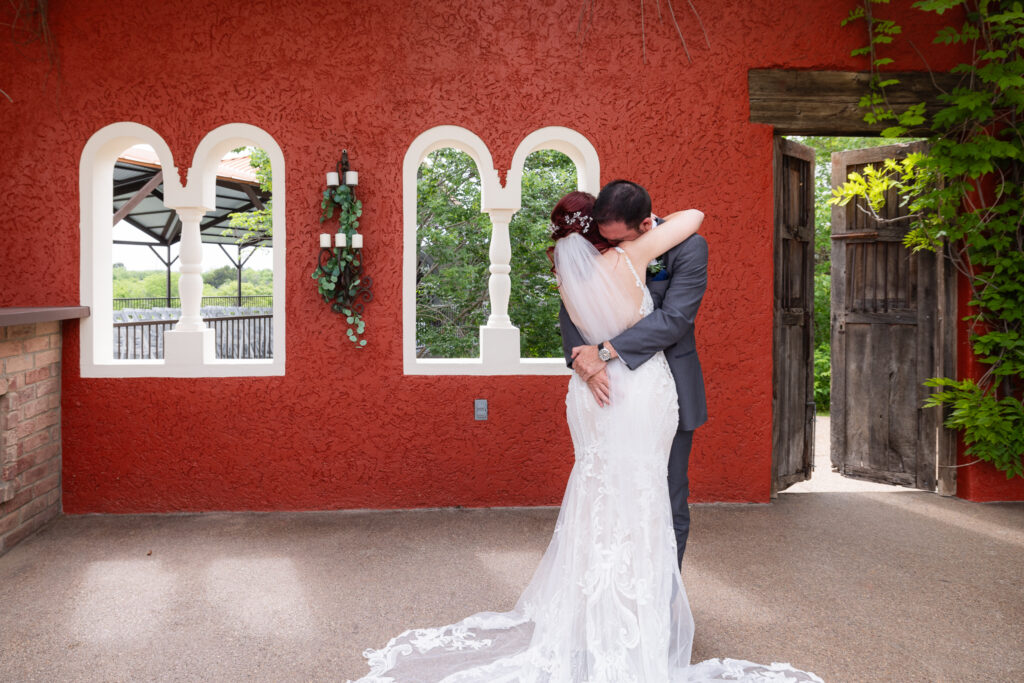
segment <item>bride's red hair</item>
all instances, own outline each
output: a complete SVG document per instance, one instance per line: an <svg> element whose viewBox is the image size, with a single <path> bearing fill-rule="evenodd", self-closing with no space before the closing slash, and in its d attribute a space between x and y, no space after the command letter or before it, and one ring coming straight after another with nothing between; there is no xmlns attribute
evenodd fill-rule
<svg viewBox="0 0 1024 683"><path fill-rule="evenodd" d="M572 233L579 233L596 247L602 253L613 246L601 236L596 222L592 219L592 211L596 198L587 192L579 191L574 191L563 196L553 209L551 215L551 239L556 242ZM548 247L549 260L553 258L553 247Z"/></svg>

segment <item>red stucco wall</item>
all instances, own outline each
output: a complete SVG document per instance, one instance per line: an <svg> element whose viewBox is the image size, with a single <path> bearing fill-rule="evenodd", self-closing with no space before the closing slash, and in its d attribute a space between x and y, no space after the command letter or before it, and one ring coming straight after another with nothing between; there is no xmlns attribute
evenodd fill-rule
<svg viewBox="0 0 1024 683"><path fill-rule="evenodd" d="M154 128L167 141L182 173L202 136L230 121L255 124L273 135L284 151L288 174L287 373L284 377L244 379L81 379L77 324L64 325L64 508L68 513L197 510L375 508L554 504L559 501L573 457L564 417L565 377L403 377L401 362L401 164L406 148L419 133L440 123L464 126L482 137L503 171L520 139L544 125L567 125L588 137L598 149L604 180L625 175L647 184L661 212L695 205L705 211L711 280L699 320L699 344L707 380L710 420L697 434L690 468L694 501L768 501L771 455L772 196L770 127L748 123L746 74L750 68L863 69L866 64L847 55L864 38L838 24L853 4L801 0L782 5L770 0L697 2L712 46L683 9L679 17L694 60L688 65L670 24L647 24L647 65L643 64L636 2L599 2L593 30L581 53L574 33L579 2L313 2L306 0L143 3L94 0L53 4L52 24L61 66L51 71L35 48L19 49L0 39L0 60L15 65L0 84L16 101L0 104L4 232L0 242L0 305L64 304L78 302L78 160L88 137L108 123L131 120ZM367 258L377 297L367 308L369 346L357 351L344 337L342 322L319 301L309 276L317 253L319 191L344 146L360 176ZM947 68L955 61L929 44L940 19L924 24L919 13L892 9L935 69ZM894 68L921 69L923 64L903 41ZM472 399L490 399L490 421L473 421Z"/></svg>

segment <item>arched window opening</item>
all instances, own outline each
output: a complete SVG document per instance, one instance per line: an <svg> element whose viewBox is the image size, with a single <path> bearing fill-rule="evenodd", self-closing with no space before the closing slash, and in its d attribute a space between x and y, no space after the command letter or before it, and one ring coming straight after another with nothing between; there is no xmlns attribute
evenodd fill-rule
<svg viewBox="0 0 1024 683"><path fill-rule="evenodd" d="M112 328L112 360L160 359L164 357L164 333L173 326L179 316L178 281L180 277L179 248L181 223L175 210L164 203L163 171L153 146L139 143L126 149L118 155L113 170L113 224L111 232Z"/></svg>
<svg viewBox="0 0 1024 683"><path fill-rule="evenodd" d="M239 147L228 153L219 162L216 175L216 209L205 214L200 222L204 286L200 312L208 327L214 328L216 359L272 359L273 276L272 179L269 156L259 147ZM177 212L164 204L163 173L154 149L147 145L134 145L118 156L113 175L112 284L113 356L115 360L164 359L164 334L180 320L182 309L179 295L181 222Z"/></svg>
<svg viewBox="0 0 1024 683"><path fill-rule="evenodd" d="M553 207L563 195L577 189L577 169L572 160L561 152L543 148L530 154L525 159L522 182L521 207L509 224L512 258L511 290L509 313L514 325L520 329L520 354L522 358L556 358L562 355L561 337L558 328L559 297L547 250L550 245L550 214Z"/></svg>
<svg viewBox="0 0 1024 683"><path fill-rule="evenodd" d="M551 208L563 194L576 188L597 193L600 167L595 148L582 134L564 127L545 127L528 134L519 144L505 173L500 175L485 142L473 132L455 125L440 125L424 131L408 146L402 166L403 200L403 367L406 374L461 374L488 375L569 373L561 354L557 323L558 295L545 251L550 245L548 227Z"/></svg>
<svg viewBox="0 0 1024 683"><path fill-rule="evenodd" d="M269 155L260 147L246 146L233 149L220 160L216 180L216 210L206 214L200 225L203 244L203 292L201 313L208 326L215 330L216 359L267 359L273 357L273 179Z"/></svg>
<svg viewBox="0 0 1024 683"><path fill-rule="evenodd" d="M175 163L170 150L157 132L134 122L117 122L98 130L85 145L80 162L81 254L80 301L91 310L81 323L81 372L83 377L210 377L283 375L285 368L285 170L283 154L273 138L254 125L230 123L209 132L197 147L190 166Z"/></svg>
<svg viewBox="0 0 1024 683"><path fill-rule="evenodd" d="M416 235L417 253L416 282L416 358L477 358L480 353L479 327L486 322L490 309L488 294L488 253L491 235L491 222L487 214L481 212L481 185L480 172L470 155L458 149L447 147L432 152L420 163L417 175Z"/></svg>

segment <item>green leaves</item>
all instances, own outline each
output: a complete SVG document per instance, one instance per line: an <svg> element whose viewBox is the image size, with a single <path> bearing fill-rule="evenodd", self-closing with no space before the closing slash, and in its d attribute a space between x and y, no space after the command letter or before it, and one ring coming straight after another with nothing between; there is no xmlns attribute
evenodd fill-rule
<svg viewBox="0 0 1024 683"><path fill-rule="evenodd" d="M237 236L237 243L262 245L271 241L273 230L272 212L273 200L268 198L261 208L254 207L248 211L229 213L229 228L222 231L222 235ZM235 152L248 152L250 165L254 170L262 192L272 193L272 170L269 156L263 149L256 147L244 147L231 150Z"/></svg>
<svg viewBox="0 0 1024 683"><path fill-rule="evenodd" d="M359 347L362 347L366 345L366 341L359 338L364 332L365 326L361 316L357 314L348 316L347 319L350 323L354 323L354 327L349 327L346 331L347 338Z"/></svg>
<svg viewBox="0 0 1024 683"><path fill-rule="evenodd" d="M847 17L840 21L841 27L845 27L849 23L865 18L865 10L863 5L856 7L850 11Z"/></svg>
<svg viewBox="0 0 1024 683"><path fill-rule="evenodd" d="M320 219L321 224L336 217L338 224L338 232L343 233L350 239L359 227L359 218L362 214L362 202L355 198L354 190L350 186L341 185L323 190L321 203L322 213Z"/></svg>
<svg viewBox="0 0 1024 683"><path fill-rule="evenodd" d="M867 200L872 210L877 214L885 204L887 195L891 189L896 188L903 194L907 194L907 190L917 185L918 162L921 156L912 154L900 160L886 159L881 169L871 164L866 166L863 173L853 172L849 174L846 182L841 186L833 190L833 198L829 203L844 206L857 197Z"/></svg>
<svg viewBox="0 0 1024 683"><path fill-rule="evenodd" d="M830 412L831 370L830 347L826 346L814 348L814 382L813 391L816 410L822 413Z"/></svg>
<svg viewBox="0 0 1024 683"><path fill-rule="evenodd" d="M350 305L359 293L362 280L357 274L361 265L360 252L350 247L333 247L331 257L323 264L318 264L311 277L318 280L318 292L334 311L344 315L348 324L353 326L346 329L346 336L360 348L366 346L366 340L360 339L366 327L360 314L353 313ZM336 218L338 225L338 232L346 235L347 244L351 245L353 236L359 227L359 218L362 214L362 202L356 199L354 188L344 185L329 187L322 192L320 223Z"/></svg>
<svg viewBox="0 0 1024 683"><path fill-rule="evenodd" d="M964 4L965 0L919 0L913 4L913 6L924 11L933 11L940 15L949 10Z"/></svg>
<svg viewBox="0 0 1024 683"><path fill-rule="evenodd" d="M991 463L1009 479L1015 476L1024 476L1024 464L1021 459L1024 452L1024 407L1018 399L1011 397L998 398L991 392L987 392L971 379L958 381L947 378L933 378L925 382L926 386L944 389L930 395L925 402L925 407L947 406L950 410L944 423L948 428L961 430L966 447L966 454Z"/></svg>

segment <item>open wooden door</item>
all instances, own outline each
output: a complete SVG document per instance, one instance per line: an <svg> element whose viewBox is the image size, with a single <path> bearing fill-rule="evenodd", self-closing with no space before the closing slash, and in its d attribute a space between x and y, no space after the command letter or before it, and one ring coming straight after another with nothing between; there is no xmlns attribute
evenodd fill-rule
<svg viewBox="0 0 1024 683"><path fill-rule="evenodd" d="M772 496L791 485L810 478L813 462L815 404L813 395L814 209L814 149L777 136L774 148L774 298L773 349L773 459Z"/></svg>
<svg viewBox="0 0 1024 683"><path fill-rule="evenodd" d="M921 408L929 389L921 385L927 378L942 374L947 352L939 322L940 301L946 301L942 259L929 251L913 253L901 244L910 221L898 219L908 213L893 190L886 202L883 218L897 220L881 223L864 211L862 200L832 209L832 333L831 456L833 466L845 476L929 490L936 488L937 452L941 438L940 411ZM832 187L843 184L850 172L863 170L866 165L924 150L924 143L904 144L834 153L832 157Z"/></svg>

